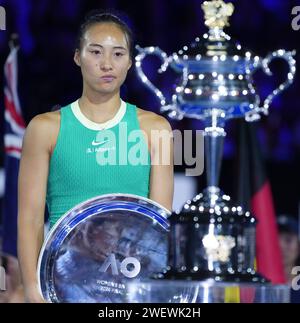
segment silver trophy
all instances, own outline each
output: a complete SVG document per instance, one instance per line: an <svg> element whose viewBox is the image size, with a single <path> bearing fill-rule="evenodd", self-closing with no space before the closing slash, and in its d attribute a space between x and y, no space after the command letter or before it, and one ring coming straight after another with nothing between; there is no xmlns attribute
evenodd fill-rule
<svg viewBox="0 0 300 323"><path fill-rule="evenodd" d="M44 298L50 302L61 303L125 303L128 299L127 282L132 281L140 281L151 276L155 272L163 270L167 264L167 233L169 226L167 218L170 212L158 204L146 198L128 194L109 194L96 197L86 201L76 206L62 217L51 230L46 238L40 253L38 265L38 275L40 291Z"/></svg>
<svg viewBox="0 0 300 323"><path fill-rule="evenodd" d="M295 52L280 49L271 53L264 58L258 57L235 42L223 30L234 10L234 5L220 0L204 1L202 8L205 14L205 25L210 29L202 38L197 37L194 42L169 56L157 47L137 48L139 53L136 57L136 66L138 75L142 81L160 99L161 113L167 113L170 118L181 119L185 117L204 120L205 126L205 150L207 181L208 187L191 201L187 201L179 213L173 213L169 219L171 226L169 244L169 267L157 276L158 278L177 279L191 279L200 280L212 278L216 281L229 282L262 282L267 281L254 271L255 254L255 218L241 207L232 203L229 196L224 195L218 186L224 140L226 133L224 129L226 120L233 118L244 118L249 122L258 120L262 114L267 116L269 107L273 99L293 82L296 69L294 57ZM143 71L142 62L147 55L155 55L161 58L162 64L158 72L163 73L170 66L178 75L179 81L172 96L172 100L168 103L162 92L151 83ZM290 65L286 81L276 89L262 102L255 90L253 82L253 75L260 67L267 75L272 75L269 66L270 62L277 58L283 59Z"/></svg>

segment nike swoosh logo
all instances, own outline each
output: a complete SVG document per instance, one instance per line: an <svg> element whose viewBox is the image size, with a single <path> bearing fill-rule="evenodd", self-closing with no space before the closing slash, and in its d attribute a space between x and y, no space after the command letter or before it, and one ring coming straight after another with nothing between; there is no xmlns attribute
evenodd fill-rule
<svg viewBox="0 0 300 323"><path fill-rule="evenodd" d="M109 141L107 140L105 140L101 142L96 142L98 141L93 140L92 145L95 146L103 145L105 143Z"/></svg>

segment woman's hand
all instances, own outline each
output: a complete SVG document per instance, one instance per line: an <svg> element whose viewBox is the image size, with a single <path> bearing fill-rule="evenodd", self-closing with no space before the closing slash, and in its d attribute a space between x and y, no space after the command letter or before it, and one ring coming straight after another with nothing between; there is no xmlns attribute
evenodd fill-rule
<svg viewBox="0 0 300 323"><path fill-rule="evenodd" d="M28 286L25 290L25 302L28 303L47 303L47 301L43 298L36 285L33 286L29 287Z"/></svg>

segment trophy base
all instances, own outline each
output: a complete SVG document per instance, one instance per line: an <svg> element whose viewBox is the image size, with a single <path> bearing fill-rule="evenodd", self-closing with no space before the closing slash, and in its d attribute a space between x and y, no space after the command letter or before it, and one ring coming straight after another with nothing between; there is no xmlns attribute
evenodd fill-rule
<svg viewBox="0 0 300 323"><path fill-rule="evenodd" d="M198 195L191 201L187 201L180 213L173 213L169 218L170 224L168 268L156 277L158 278L175 279L179 279L202 280L211 278L216 281L229 282L257 282L264 283L268 281L257 273L254 266L255 262L255 219L249 212L245 212L241 207L230 202L230 197L223 194L218 187L210 187L202 193Z"/></svg>
<svg viewBox="0 0 300 323"><path fill-rule="evenodd" d="M209 279L205 281L171 280L149 280L141 282L130 282L127 287L129 292L127 296L130 303L290 303L290 287L287 285L278 285L254 283L235 283L217 282Z"/></svg>
<svg viewBox="0 0 300 323"><path fill-rule="evenodd" d="M175 280L200 281L209 280L217 282L238 283L254 283L267 284L271 282L257 272L252 272L224 273L217 273L209 271L187 272L180 272L172 269L165 272L154 275L152 279L163 280Z"/></svg>

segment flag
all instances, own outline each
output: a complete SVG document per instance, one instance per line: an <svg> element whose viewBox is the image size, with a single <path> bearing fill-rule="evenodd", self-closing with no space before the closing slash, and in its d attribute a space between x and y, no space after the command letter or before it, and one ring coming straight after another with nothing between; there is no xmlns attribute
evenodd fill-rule
<svg viewBox="0 0 300 323"><path fill-rule="evenodd" d="M241 119L239 126L238 163L239 174L238 175L238 193L237 201L245 210L250 210L257 220L256 235L256 255L257 271L265 277L275 284L284 283L285 279L279 242L275 211L274 209L271 188L265 172L262 156L256 134L256 125L252 123L248 123Z"/></svg>
<svg viewBox="0 0 300 323"><path fill-rule="evenodd" d="M3 252L17 257L17 193L19 164L21 155L22 140L25 130L25 123L22 116L17 88L18 82L18 67L17 60L18 48L13 46L4 66L4 80L5 84L4 89L4 140L5 156L4 160L5 182L5 187L3 205L3 247L2 245Z"/></svg>

